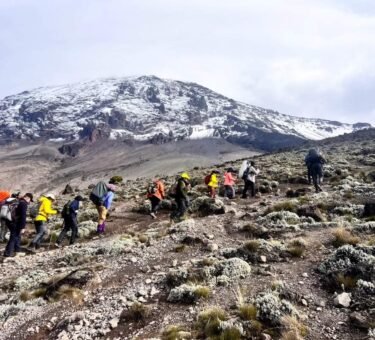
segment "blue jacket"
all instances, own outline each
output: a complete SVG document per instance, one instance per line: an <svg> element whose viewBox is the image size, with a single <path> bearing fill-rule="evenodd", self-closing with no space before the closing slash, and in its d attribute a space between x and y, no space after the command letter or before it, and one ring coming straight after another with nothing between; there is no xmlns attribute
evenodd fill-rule
<svg viewBox="0 0 375 340"><path fill-rule="evenodd" d="M106 195L104 196L103 200L103 204L104 206L107 210L110 209L114 196L114 193L112 191L108 191Z"/></svg>

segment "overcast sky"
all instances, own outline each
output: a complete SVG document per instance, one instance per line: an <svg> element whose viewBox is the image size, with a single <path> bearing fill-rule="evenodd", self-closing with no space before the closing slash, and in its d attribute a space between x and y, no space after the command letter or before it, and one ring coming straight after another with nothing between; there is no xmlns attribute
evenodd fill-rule
<svg viewBox="0 0 375 340"><path fill-rule="evenodd" d="M144 0L0 0L0 97L41 86L62 84L105 77L153 74L162 77L196 82L237 100L299 116L324 118L348 122L364 121L375 124L375 0Z"/></svg>

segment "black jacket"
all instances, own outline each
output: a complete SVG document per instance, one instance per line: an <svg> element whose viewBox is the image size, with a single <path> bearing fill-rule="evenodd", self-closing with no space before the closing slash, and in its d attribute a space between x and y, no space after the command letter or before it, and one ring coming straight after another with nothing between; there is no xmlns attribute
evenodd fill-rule
<svg viewBox="0 0 375 340"><path fill-rule="evenodd" d="M15 227L20 230L25 228L27 215L28 204L25 200L21 198L19 201L18 205L15 209L15 213L16 219L15 221L6 221L7 226L10 228Z"/></svg>
<svg viewBox="0 0 375 340"><path fill-rule="evenodd" d="M189 197L187 196L188 190L188 184L190 183L186 182L183 178L180 178L177 183L176 194L176 198L181 199L186 199Z"/></svg>

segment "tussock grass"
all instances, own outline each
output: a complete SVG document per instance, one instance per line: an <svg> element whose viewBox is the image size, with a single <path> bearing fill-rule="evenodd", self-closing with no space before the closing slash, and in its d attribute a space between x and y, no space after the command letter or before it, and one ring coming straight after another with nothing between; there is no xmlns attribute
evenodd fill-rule
<svg viewBox="0 0 375 340"><path fill-rule="evenodd" d="M212 307L201 312L198 316L197 326L200 331L207 337L212 337L221 335L220 322L229 319L225 311L219 307Z"/></svg>
<svg viewBox="0 0 375 340"><path fill-rule="evenodd" d="M209 287L203 286L199 286L194 290L194 294L196 298L201 299L199 298L207 299L211 294L211 289Z"/></svg>
<svg viewBox="0 0 375 340"><path fill-rule="evenodd" d="M256 320L257 315L257 311L256 307L252 304L244 304L239 307L239 315L242 320L248 321L252 320Z"/></svg>
<svg viewBox="0 0 375 340"><path fill-rule="evenodd" d="M244 243L243 248L250 252L250 253L254 253L257 252L260 246L260 242L257 240L249 240Z"/></svg>
<svg viewBox="0 0 375 340"><path fill-rule="evenodd" d="M216 263L216 260L213 258L205 258L200 261L200 265L205 266L203 267L210 266L211 266Z"/></svg>
<svg viewBox="0 0 375 340"><path fill-rule="evenodd" d="M307 244L305 240L301 239L293 239L288 245L287 250L293 257L297 257L298 258L302 257L305 252L307 248Z"/></svg>
<svg viewBox="0 0 375 340"><path fill-rule="evenodd" d="M141 303L135 302L128 310L124 310L121 315L121 319L124 321L131 322L140 322L145 320L146 319L150 316L151 312L150 308L146 306Z"/></svg>
<svg viewBox="0 0 375 340"><path fill-rule="evenodd" d="M296 213L297 211L298 205L296 202L292 201L285 201L276 204L270 207L266 210L265 214L268 214L272 212L287 211L288 211Z"/></svg>
<svg viewBox="0 0 375 340"><path fill-rule="evenodd" d="M51 300L55 301L59 301L64 299L68 299L72 301L74 304L79 305L83 303L84 299L84 294L82 290L78 288L68 285L62 285L56 292Z"/></svg>
<svg viewBox="0 0 375 340"><path fill-rule="evenodd" d="M181 245L177 245L174 249L175 252L177 253L181 253L187 250L188 246L185 244L179 244Z"/></svg>
<svg viewBox="0 0 375 340"><path fill-rule="evenodd" d="M264 327L262 323L258 320L251 320L250 323L250 330L252 334L256 335L260 335L262 332Z"/></svg>
<svg viewBox="0 0 375 340"><path fill-rule="evenodd" d="M149 241L149 237L147 235L143 234L139 235L138 234L138 238L139 242L144 243L150 242Z"/></svg>
<svg viewBox="0 0 375 340"><path fill-rule="evenodd" d="M309 330L307 326L306 326L294 317L292 316L286 315L288 316L283 316L281 319L281 323L283 327L285 330L282 334L281 339L284 340L297 340L304 339L308 334Z"/></svg>
<svg viewBox="0 0 375 340"><path fill-rule="evenodd" d="M184 331L183 327L179 325L169 325L163 332L161 338L163 340L180 340L191 339L191 333L189 332Z"/></svg>
<svg viewBox="0 0 375 340"><path fill-rule="evenodd" d="M335 229L332 233L334 237L334 239L332 243L337 248L347 244L351 245L355 245L359 243L360 242L360 238L356 236L355 236L349 231L342 227L340 227Z"/></svg>
<svg viewBox="0 0 375 340"><path fill-rule="evenodd" d="M340 287L343 285L345 289L351 290L351 289L355 288L358 280L356 277L351 276L347 275L343 275L342 273L338 273L335 278L338 285Z"/></svg>

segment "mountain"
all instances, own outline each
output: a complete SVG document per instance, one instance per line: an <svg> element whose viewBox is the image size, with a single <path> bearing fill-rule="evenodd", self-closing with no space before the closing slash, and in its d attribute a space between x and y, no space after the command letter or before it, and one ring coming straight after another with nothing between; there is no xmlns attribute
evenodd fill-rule
<svg viewBox="0 0 375 340"><path fill-rule="evenodd" d="M112 139L131 140L160 144L170 141L186 139L199 139L209 137L220 137L232 143L246 146L251 145L260 149L269 150L296 144L307 139L317 140L342 134L369 127L369 124L359 123L354 125L320 119L312 119L290 116L230 99L198 84L158 78L154 76L128 77L97 80L70 85L40 88L7 97L0 101L0 140L49 140L57 142L69 142L95 136Z"/></svg>

